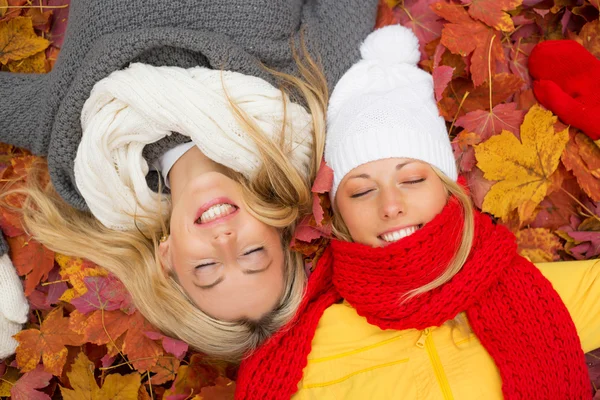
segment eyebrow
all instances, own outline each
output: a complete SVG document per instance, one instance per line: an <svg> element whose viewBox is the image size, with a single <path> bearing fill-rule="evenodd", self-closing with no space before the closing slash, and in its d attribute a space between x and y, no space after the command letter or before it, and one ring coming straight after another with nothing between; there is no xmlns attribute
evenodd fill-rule
<svg viewBox="0 0 600 400"><path fill-rule="evenodd" d="M210 284L206 285L201 285L194 283L195 286L201 289L210 289L214 287L223 281L226 277L222 276L219 278L214 282ZM245 270L242 272L246 275L250 275L260 273L266 271L271 265L273 261L271 258L271 261L263 268L255 270Z"/></svg>
<svg viewBox="0 0 600 400"><path fill-rule="evenodd" d="M397 164L395 168L396 170L397 172L405 166L412 163L416 162L416 160L410 160L405 162ZM363 173L364 174L353 175L348 178L349 179L360 178L365 179L369 179L371 178L369 174Z"/></svg>

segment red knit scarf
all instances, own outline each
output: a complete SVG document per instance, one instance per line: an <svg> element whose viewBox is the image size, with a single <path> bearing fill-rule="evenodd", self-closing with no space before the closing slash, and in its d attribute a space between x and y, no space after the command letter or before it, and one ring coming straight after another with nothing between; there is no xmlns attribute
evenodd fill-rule
<svg viewBox="0 0 600 400"><path fill-rule="evenodd" d="M371 323L383 329L422 329L432 326L439 326L464 311L474 332L495 362L503 382L502 388L505 399L534 399L567 400L591 399L591 387L580 342L570 314L557 293L534 265L517 254L514 236L505 228L495 224L486 216L480 213L475 214L475 235L472 250L462 269L448 282L440 287L401 303L402 295L433 280L441 274L452 258L460 242L463 220L460 205L453 198L438 216L412 235L383 248L373 248L359 244L333 240L321 258L309 281L305 297L294 320L284 329L275 335L242 363L237 382L236 399L250 400L289 399L298 389L318 322L326 308L343 298Z"/></svg>

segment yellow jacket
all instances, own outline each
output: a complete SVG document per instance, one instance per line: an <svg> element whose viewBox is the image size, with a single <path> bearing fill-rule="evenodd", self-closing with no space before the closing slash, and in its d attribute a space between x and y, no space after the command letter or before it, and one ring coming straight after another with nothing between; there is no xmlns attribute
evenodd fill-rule
<svg viewBox="0 0 600 400"><path fill-rule="evenodd" d="M409 399L483 399L487 400L502 399L501 380L493 360L465 323L454 327L448 324L419 331L414 329L401 331L383 330L368 323L347 303L333 305L326 310L319 322L305 369L294 400ZM600 347L600 260L536 264L542 273L550 280L566 305L575 323L584 351L587 352Z"/></svg>

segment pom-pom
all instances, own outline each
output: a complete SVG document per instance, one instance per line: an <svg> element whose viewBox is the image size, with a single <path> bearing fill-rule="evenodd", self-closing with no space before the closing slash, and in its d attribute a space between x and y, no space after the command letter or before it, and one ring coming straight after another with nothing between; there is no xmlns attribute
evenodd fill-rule
<svg viewBox="0 0 600 400"><path fill-rule="evenodd" d="M378 29L367 36L360 49L362 58L366 60L377 60L389 64L399 64L406 63L416 65L420 59L419 43L417 38L410 29L399 25L392 25Z"/></svg>

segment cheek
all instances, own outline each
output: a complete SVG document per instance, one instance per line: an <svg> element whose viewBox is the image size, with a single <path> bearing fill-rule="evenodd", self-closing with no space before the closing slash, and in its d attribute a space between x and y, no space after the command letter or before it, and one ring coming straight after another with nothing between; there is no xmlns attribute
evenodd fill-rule
<svg viewBox="0 0 600 400"><path fill-rule="evenodd" d="M359 205L355 203L342 201L337 204L337 211L342 218L349 231L349 232L353 239L358 241L360 237L366 233L369 229L371 221L377 221L376 215L376 206L364 204Z"/></svg>

